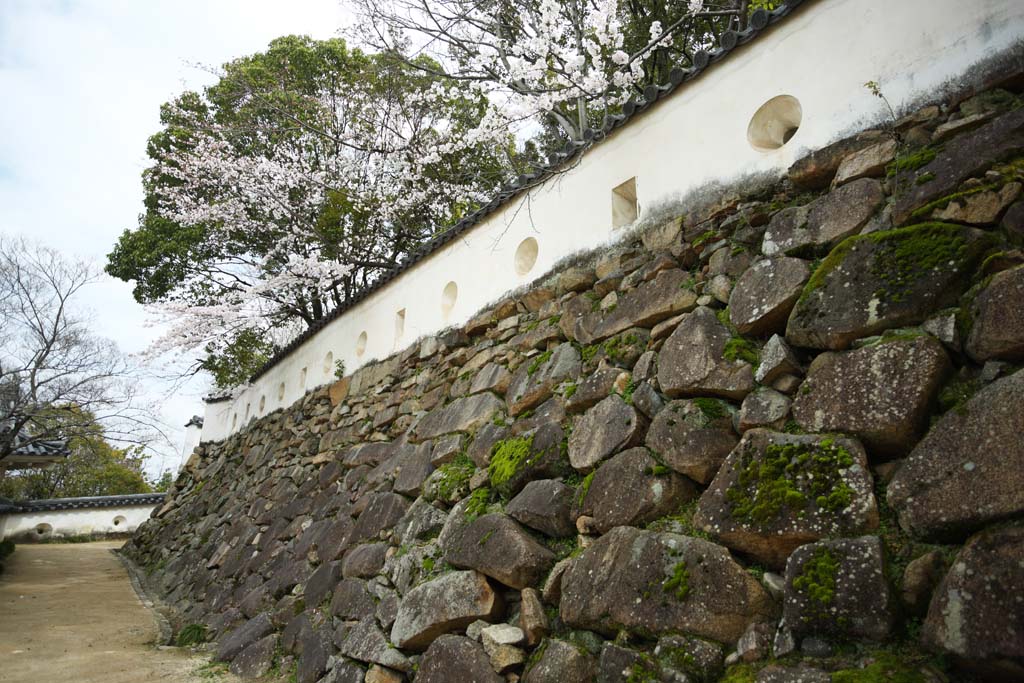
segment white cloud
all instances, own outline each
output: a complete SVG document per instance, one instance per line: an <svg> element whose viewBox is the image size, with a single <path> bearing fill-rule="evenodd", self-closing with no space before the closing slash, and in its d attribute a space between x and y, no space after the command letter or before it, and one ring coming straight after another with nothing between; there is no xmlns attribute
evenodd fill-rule
<svg viewBox="0 0 1024 683"><path fill-rule="evenodd" d="M103 0L1 0L0 5L0 233L28 235L76 256L92 258L102 265L121 231L134 226L143 206L140 175L146 165L145 140L158 129L159 105L187 88L197 89L213 78L190 64L220 65L228 60L264 49L271 39L288 34L304 34L319 38L332 37L347 15L337 0ZM95 312L98 332L114 339L128 352L141 351L156 334L145 326L145 312L131 299L131 285L111 279L89 290L83 302ZM181 439L183 422L202 409L199 398L204 387L194 382L164 402L164 417ZM153 379L147 387L150 396L163 398L170 385ZM177 465L176 452L165 463Z"/></svg>

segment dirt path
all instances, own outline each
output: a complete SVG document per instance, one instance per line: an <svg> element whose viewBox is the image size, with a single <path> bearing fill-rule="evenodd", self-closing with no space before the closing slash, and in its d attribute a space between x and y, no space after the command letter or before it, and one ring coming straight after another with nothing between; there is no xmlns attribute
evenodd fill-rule
<svg viewBox="0 0 1024 683"><path fill-rule="evenodd" d="M208 664L207 658L182 649L154 647L159 631L151 613L140 602L121 563L109 550L120 546L122 541L73 544L19 545L0 576L0 683L45 683L67 681L78 683L191 683L232 682L241 680Z"/></svg>

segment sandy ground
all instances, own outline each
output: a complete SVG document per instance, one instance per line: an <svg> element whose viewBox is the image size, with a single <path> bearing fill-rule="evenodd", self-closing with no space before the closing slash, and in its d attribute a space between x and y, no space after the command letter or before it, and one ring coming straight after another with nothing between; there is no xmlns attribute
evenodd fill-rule
<svg viewBox="0 0 1024 683"><path fill-rule="evenodd" d="M68 544L18 545L0 577L0 683L54 683L66 681L76 683L231 683L242 680L224 671L223 666L208 664L208 658L185 649L155 647L159 631L153 616L137 598L124 568L109 550L120 547L123 541Z"/></svg>

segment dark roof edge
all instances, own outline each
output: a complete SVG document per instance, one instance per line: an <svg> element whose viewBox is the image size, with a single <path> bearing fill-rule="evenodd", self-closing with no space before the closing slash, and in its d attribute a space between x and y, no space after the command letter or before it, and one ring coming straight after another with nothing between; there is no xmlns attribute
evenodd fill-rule
<svg viewBox="0 0 1024 683"><path fill-rule="evenodd" d="M349 300L309 327L274 355L250 377L250 382L255 382L322 329L416 264L434 253L519 195L546 180L585 151L598 144L631 120L687 83L694 80L737 48L749 42L785 18L801 5L810 4L813 0L787 0L784 4L772 11L758 10L752 13L748 28L741 32L727 31L720 37L720 46L710 52L701 51L694 55L692 69L672 69L667 83L647 86L642 97L634 97L623 106L623 114L608 117L600 130L586 130L584 142L570 142L555 162L522 176L501 190L488 202L448 230L421 244L400 264L384 273L372 284L356 293ZM227 400L229 396L206 398L207 404Z"/></svg>
<svg viewBox="0 0 1024 683"><path fill-rule="evenodd" d="M148 493L144 494L132 494L108 496L44 499L16 503L12 505L21 509L13 512L36 512L75 509L83 509L151 505L157 505L163 502L166 494L162 493Z"/></svg>

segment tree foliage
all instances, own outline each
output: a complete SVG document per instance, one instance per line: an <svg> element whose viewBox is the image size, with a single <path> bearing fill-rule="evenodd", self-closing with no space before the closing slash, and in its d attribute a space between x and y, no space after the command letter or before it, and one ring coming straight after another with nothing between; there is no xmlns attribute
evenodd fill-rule
<svg viewBox="0 0 1024 683"><path fill-rule="evenodd" d="M509 178L520 161L507 131L472 138L489 106L480 95L438 87L425 57L410 63L391 54L366 54L337 39L320 41L291 36L273 41L267 51L227 63L218 82L201 93L187 92L162 108L162 130L151 138L147 152L154 163L145 173L146 211L136 229L125 232L109 257L107 273L135 283L135 299L156 306L169 319L171 331L154 350L203 349L203 365L221 386L232 386L256 367L283 342L319 320L405 257L422 241L452 225Z"/></svg>
<svg viewBox="0 0 1024 683"><path fill-rule="evenodd" d="M84 414L67 419L77 411L61 410L52 412L46 419L51 422L50 433L60 433L62 424L70 423L75 427L68 441L69 456L64 460L44 469L33 469L8 472L0 481L0 497L18 500L148 493L154 490L152 484L146 478L144 466L148 458L141 447L118 448L109 443L94 417ZM79 428L84 423L91 424L88 429Z"/></svg>

